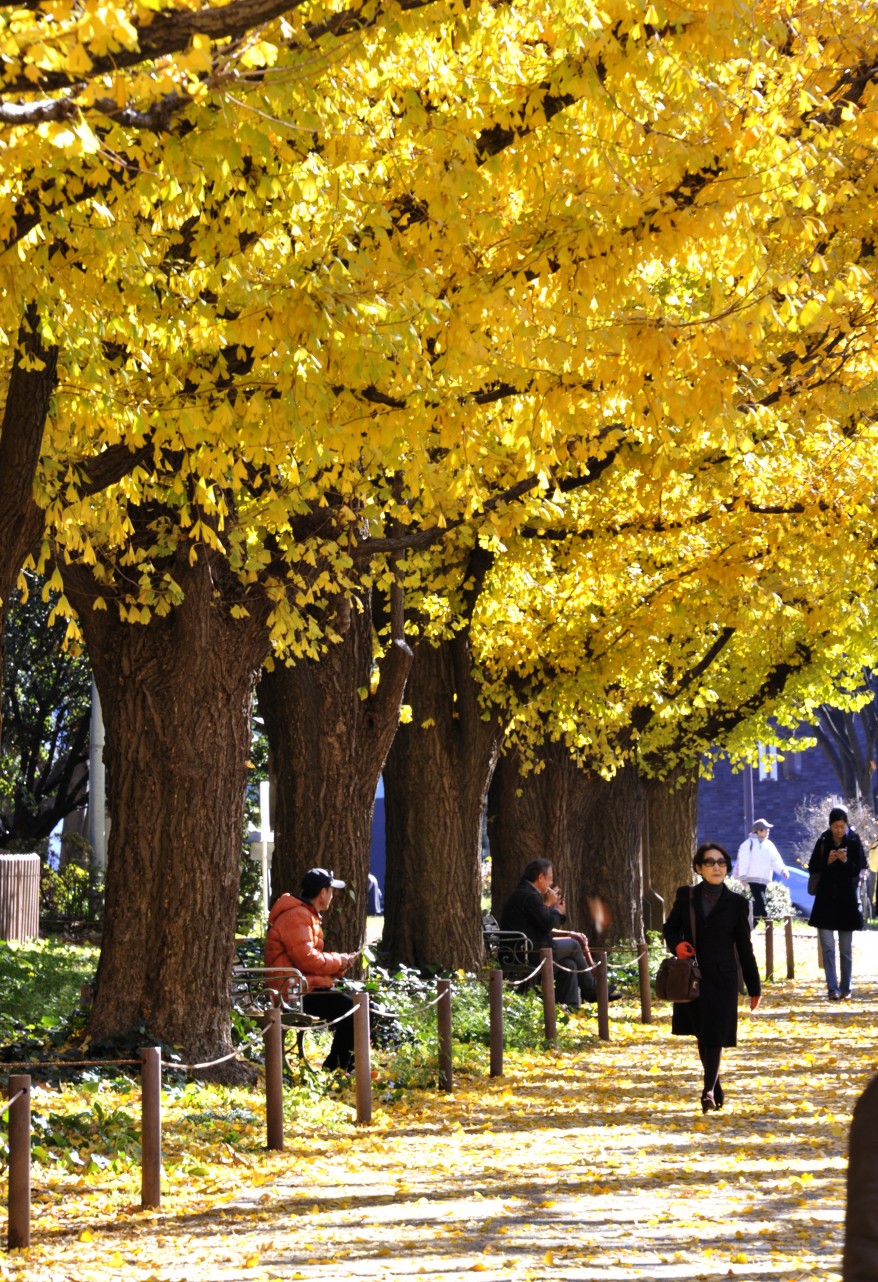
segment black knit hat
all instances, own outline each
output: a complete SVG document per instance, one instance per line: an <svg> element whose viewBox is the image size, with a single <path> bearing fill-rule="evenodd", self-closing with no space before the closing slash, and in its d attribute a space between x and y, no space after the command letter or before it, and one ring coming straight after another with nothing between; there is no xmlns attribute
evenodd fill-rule
<svg viewBox="0 0 878 1282"><path fill-rule="evenodd" d="M316 897L323 888L330 887L337 889L345 888L345 882L334 877L333 873L322 868L312 868L303 875L301 889L302 898L310 900Z"/></svg>

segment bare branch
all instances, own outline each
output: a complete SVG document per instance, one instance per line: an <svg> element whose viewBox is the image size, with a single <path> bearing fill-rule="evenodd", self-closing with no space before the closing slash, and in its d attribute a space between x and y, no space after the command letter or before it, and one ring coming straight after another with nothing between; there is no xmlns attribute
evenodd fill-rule
<svg viewBox="0 0 878 1282"><path fill-rule="evenodd" d="M76 85L185 51L196 36L205 36L214 41L236 40L280 17L299 9L307 0L232 0L230 4L193 11L185 9L172 9L153 14L149 21L135 27L137 42L135 47L118 49L107 55L93 59L91 68L86 74L61 71L45 72L36 83L23 74L1 86L0 93L12 94L69 89ZM388 14L384 6L371 4L354 5L322 23L310 24L303 48L326 35L340 37L375 25ZM436 0L399 0L393 10L415 10L436 2ZM292 43L289 48L295 52L299 47Z"/></svg>
<svg viewBox="0 0 878 1282"><path fill-rule="evenodd" d="M22 103L0 103L0 124L16 126L49 122L64 122L77 117L80 110L71 98L61 99L46 99L34 102Z"/></svg>

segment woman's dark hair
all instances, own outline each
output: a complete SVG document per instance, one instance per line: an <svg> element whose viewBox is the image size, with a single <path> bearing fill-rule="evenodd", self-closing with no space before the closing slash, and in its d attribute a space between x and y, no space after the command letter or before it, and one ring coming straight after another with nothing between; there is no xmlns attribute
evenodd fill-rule
<svg viewBox="0 0 878 1282"><path fill-rule="evenodd" d="M531 861L526 867L523 874L523 878L534 884L538 877L552 868L552 864L551 860L542 858Z"/></svg>
<svg viewBox="0 0 878 1282"><path fill-rule="evenodd" d="M693 868L696 872L702 864L706 853L711 850L717 850L725 859L727 868L731 870L732 862L728 853L720 843L713 841L709 841L700 844L696 852L693 861Z"/></svg>

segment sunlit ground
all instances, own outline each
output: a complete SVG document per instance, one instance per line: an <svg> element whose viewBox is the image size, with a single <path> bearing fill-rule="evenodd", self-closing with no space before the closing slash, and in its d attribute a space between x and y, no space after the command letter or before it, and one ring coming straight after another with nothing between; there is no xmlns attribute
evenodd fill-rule
<svg viewBox="0 0 878 1282"><path fill-rule="evenodd" d="M216 1139L186 1151L197 1097L178 1090L165 1102L166 1173L161 1211L139 1211L139 1170L132 1161L92 1175L35 1166L33 1245L27 1257L0 1254L0 1276L16 1280L129 1278L164 1282L245 1279L455 1279L477 1273L488 1279L758 1279L838 1281L843 1229L846 1136L854 1101L878 1066L874 1026L878 993L878 933L856 936L854 1003L829 1004L816 968L816 941L797 938L797 979L773 985L754 1018L741 1007L739 1048L726 1054L723 1075L728 1101L724 1113L701 1117L695 1043L670 1037L668 1009L655 1007L655 1023L644 1027L633 1002L613 1005L610 1044L597 1043L593 1017L574 1021L560 1050L508 1058L505 1079L458 1078L454 1095L411 1092L396 1104L378 1102L370 1130L353 1126L352 1096L327 1101L323 1118L288 1116L286 1153L266 1155L260 1094L218 1105ZM62 1093L40 1089L34 1108L85 1109L91 1102L67 1087ZM94 1098L122 1106L102 1089Z"/></svg>

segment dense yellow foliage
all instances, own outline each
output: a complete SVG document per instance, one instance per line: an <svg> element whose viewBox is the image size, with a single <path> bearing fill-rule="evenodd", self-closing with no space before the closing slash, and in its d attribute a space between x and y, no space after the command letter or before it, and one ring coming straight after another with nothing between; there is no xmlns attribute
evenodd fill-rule
<svg viewBox="0 0 878 1282"><path fill-rule="evenodd" d="M339 588L352 592L401 574L406 587L453 591L461 553L477 539L503 560L497 603L486 611L486 662L500 674L530 667L535 649L571 679L561 718L587 719L593 694L611 732L641 706L676 705L682 679L729 627L736 634L730 670L695 698L723 702L746 696L755 660L782 662L798 644L837 671L839 641L825 616L845 619L844 663L867 659L844 589L870 590L874 508L876 32L868 7L845 0L819 4L652 4L579 0L379 5L293 3L211 6L45 2L0 15L0 330L12 341L27 303L37 301L44 342L60 347L60 375L38 486L55 546L95 566L99 608L115 598L127 618L142 624L180 599L170 554L204 544L226 556L243 589L230 608L246 612L248 593L270 593L275 643L313 654L323 635L312 610ZM124 480L96 495L80 495L81 465L119 441L143 452ZM556 557L521 534L572 531Z"/></svg>

